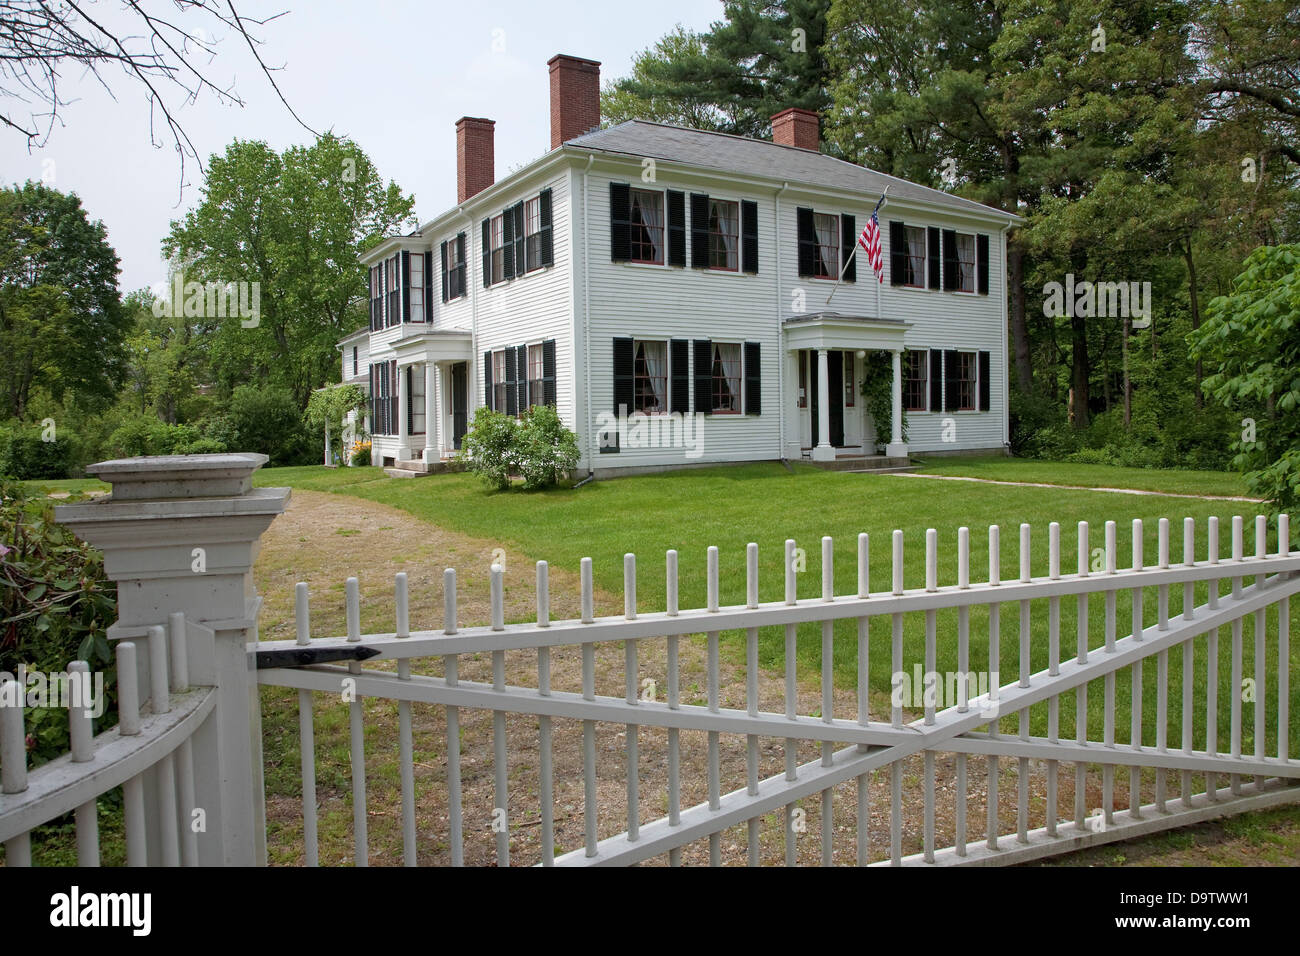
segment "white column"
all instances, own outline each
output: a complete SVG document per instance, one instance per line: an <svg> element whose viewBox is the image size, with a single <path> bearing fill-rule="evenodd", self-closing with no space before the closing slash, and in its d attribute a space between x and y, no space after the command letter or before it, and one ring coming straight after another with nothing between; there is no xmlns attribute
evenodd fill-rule
<svg viewBox="0 0 1300 956"><path fill-rule="evenodd" d="M893 350L891 354L892 366L891 411L891 439L886 448L886 454L890 457L906 457L909 450L902 437L902 421L903 415L901 351Z"/></svg>
<svg viewBox="0 0 1300 956"><path fill-rule="evenodd" d="M438 437L440 430L441 422L437 413L438 405L436 394L437 367L433 362L426 362L424 369L425 401L425 419L426 427L424 451L424 460L426 464L438 461L440 457Z"/></svg>
<svg viewBox="0 0 1300 956"><path fill-rule="evenodd" d="M397 417L398 421L397 440L398 446L396 456L397 461L408 461L412 458L407 414L408 400L408 387L407 383L408 367L398 366L398 404Z"/></svg>
<svg viewBox="0 0 1300 956"><path fill-rule="evenodd" d="M812 459L832 461L836 458L834 448L830 442L830 419L829 408L830 400L828 382L829 377L828 366L828 353L826 349L817 349L818 387L818 427L819 441L812 451Z"/></svg>

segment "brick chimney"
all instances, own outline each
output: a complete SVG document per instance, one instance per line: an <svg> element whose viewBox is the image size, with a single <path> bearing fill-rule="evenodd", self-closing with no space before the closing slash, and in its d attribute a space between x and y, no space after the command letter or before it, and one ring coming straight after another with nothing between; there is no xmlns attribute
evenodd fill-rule
<svg viewBox="0 0 1300 956"><path fill-rule="evenodd" d="M494 183L494 121L486 118L463 117L456 122L457 150L458 202L463 202Z"/></svg>
<svg viewBox="0 0 1300 956"><path fill-rule="evenodd" d="M771 117L774 142L781 145L792 146L813 151L819 151L819 118L817 112L796 108L789 108Z"/></svg>
<svg viewBox="0 0 1300 956"><path fill-rule="evenodd" d="M561 54L557 54L548 61L550 82L551 149L556 148L566 141L586 133L600 125L600 62Z"/></svg>

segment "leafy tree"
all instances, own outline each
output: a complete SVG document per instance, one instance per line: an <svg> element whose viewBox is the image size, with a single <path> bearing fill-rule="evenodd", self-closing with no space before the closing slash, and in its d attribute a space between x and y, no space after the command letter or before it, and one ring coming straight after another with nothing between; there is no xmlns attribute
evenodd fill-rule
<svg viewBox="0 0 1300 956"><path fill-rule="evenodd" d="M346 383L341 385L329 386L316 390L310 398L303 418L308 425L317 430L323 430L327 439L342 440L343 419L349 412L363 408L368 404L368 398L365 392L355 384ZM347 457L348 449L343 448L343 458Z"/></svg>
<svg viewBox="0 0 1300 956"><path fill-rule="evenodd" d="M273 386L264 388L244 384L235 389L227 406L234 437L228 444L231 451L265 453L273 465L308 464L318 460L313 451L313 437L306 432L297 404L287 390Z"/></svg>
<svg viewBox="0 0 1300 956"><path fill-rule="evenodd" d="M70 391L91 404L105 405L113 396L125 373L124 341L130 330L130 320L120 306L117 289L118 260L101 221L90 221L78 198L32 181L0 192L0 417L25 417L34 391L42 388L58 399Z"/></svg>
<svg viewBox="0 0 1300 956"><path fill-rule="evenodd" d="M1238 452L1233 464L1244 472L1249 487L1284 511L1300 504L1300 244L1258 248L1248 257L1229 294L1209 301L1205 324L1189 336L1191 350L1216 371L1204 381L1209 396L1241 416L1241 434L1232 447Z"/></svg>
<svg viewBox="0 0 1300 956"><path fill-rule="evenodd" d="M248 380L287 389L300 410L304 408L313 389L329 381L336 368L336 340L365 324L366 275L358 257L371 245L413 223L414 200L391 182L386 185L366 154L352 142L326 134L310 146L290 148L281 156L263 142L235 141L222 156L213 156L198 207L173 224L163 250L177 264L186 282L257 283L259 310L255 320L238 315L204 316L200 327L208 340L209 358L216 380L227 389Z"/></svg>
<svg viewBox="0 0 1300 956"><path fill-rule="evenodd" d="M602 96L602 115L613 122L639 118L747 136L770 136L770 116L791 106L820 111L830 103L825 89L829 72L823 50L830 0L729 0L724 5L724 19L712 24L709 32L696 34L678 27L636 57L631 75L607 85Z"/></svg>

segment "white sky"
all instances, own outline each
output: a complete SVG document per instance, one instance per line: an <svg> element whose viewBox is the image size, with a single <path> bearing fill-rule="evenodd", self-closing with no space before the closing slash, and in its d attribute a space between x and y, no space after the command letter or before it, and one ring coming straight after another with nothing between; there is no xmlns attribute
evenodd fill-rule
<svg viewBox="0 0 1300 956"><path fill-rule="evenodd" d="M601 82L627 74L634 55L680 24L700 31L723 15L719 0L535 0L528 2L381 0L246 0L235 6L244 17L288 11L285 16L253 32L265 41L260 50L268 65L285 67L274 75L289 103L310 127L350 136L366 151L382 175L416 197L416 213L423 222L453 205L456 197L455 120L466 115L495 119L495 160L498 179L550 148L548 58L560 52L601 61ZM91 219L102 219L121 262L120 287L123 293L160 283L166 276L159 246L171 223L198 202L201 174L190 160L183 194L178 192L180 167L166 130L157 134L163 148L150 145L148 103L143 89L112 68L104 72L116 94L115 101L91 78L71 69L61 78L60 95L71 103L43 148L27 152L22 137L0 131L0 183L7 185L37 178L79 196ZM222 37L209 76L220 87L232 81L247 107L223 106L207 93L178 113L201 157L222 152L233 139L262 139L278 150L312 139L288 114L238 38ZM111 23L119 0L97 0L87 10ZM166 13L174 9L167 0L146 0L146 9Z"/></svg>

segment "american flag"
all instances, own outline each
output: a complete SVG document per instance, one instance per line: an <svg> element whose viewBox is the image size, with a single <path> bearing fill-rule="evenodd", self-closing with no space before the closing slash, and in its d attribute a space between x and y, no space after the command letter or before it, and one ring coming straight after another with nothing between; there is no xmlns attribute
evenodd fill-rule
<svg viewBox="0 0 1300 956"><path fill-rule="evenodd" d="M867 254L871 266L877 278L879 283L883 283L883 261L880 238L880 231L877 213L881 202L878 202L867 224L859 237L858 241Z"/></svg>

